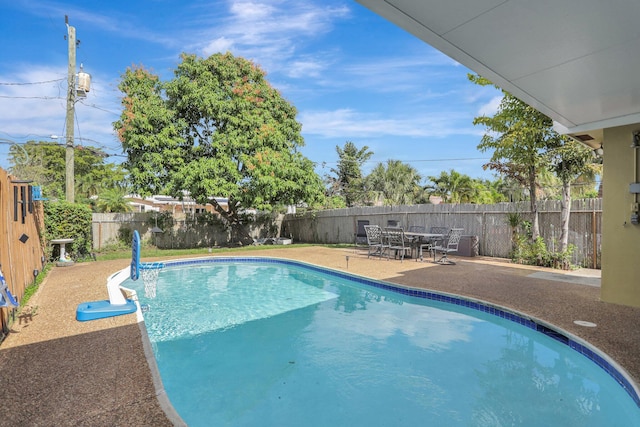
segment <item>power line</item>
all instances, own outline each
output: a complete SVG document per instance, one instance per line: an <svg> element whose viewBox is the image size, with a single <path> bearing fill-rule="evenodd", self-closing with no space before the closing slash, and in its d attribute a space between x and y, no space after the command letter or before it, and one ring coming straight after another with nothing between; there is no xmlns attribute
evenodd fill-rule
<svg viewBox="0 0 640 427"><path fill-rule="evenodd" d="M402 160L403 163L432 162L458 161L481 160L489 160L492 158L482 158L453 158L431 159ZM376 160L367 160L363 162L353 159L342 159L344 160L328 162L328 161L319 162L322 166L329 165L344 163L352 162L357 163L384 163L384 161Z"/></svg>
<svg viewBox="0 0 640 427"><path fill-rule="evenodd" d="M117 115L121 114L120 113L105 109L105 108L100 107L95 104L88 104L82 101L78 101L83 105L92 108L102 111L112 114Z"/></svg>
<svg viewBox="0 0 640 427"><path fill-rule="evenodd" d="M61 78L59 79L36 82L0 82L0 86L18 86L31 85L44 84L62 81L66 80L64 79L66 78Z"/></svg>
<svg viewBox="0 0 640 427"><path fill-rule="evenodd" d="M14 96L0 95L0 98L13 99L38 99L51 100L66 99L62 97L36 96Z"/></svg>
<svg viewBox="0 0 640 427"><path fill-rule="evenodd" d="M452 161L456 161L477 160L490 160L490 158L450 158L446 159L430 159L410 160L406 161L407 163L422 162L431 162Z"/></svg>

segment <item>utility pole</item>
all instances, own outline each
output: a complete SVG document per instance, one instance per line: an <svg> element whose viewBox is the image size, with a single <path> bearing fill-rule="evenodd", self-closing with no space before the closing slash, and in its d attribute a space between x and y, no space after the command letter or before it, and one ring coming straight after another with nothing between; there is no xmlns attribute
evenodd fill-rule
<svg viewBox="0 0 640 427"><path fill-rule="evenodd" d="M76 60L76 32L75 27L69 25L67 15L65 15L65 23L67 27L68 51L68 87L67 100L66 123L66 154L65 158L66 176L65 192L67 202L74 203L75 199L74 168L74 124L76 88L75 89Z"/></svg>

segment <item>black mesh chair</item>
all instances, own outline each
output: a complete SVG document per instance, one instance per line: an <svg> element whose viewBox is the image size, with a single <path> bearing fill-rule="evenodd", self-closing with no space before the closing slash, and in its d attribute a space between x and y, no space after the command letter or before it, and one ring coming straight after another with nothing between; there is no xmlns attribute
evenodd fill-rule
<svg viewBox="0 0 640 427"><path fill-rule="evenodd" d="M367 244L367 239L366 232L364 226L369 225L369 221L367 220L357 220L357 230L354 237L356 247Z"/></svg>

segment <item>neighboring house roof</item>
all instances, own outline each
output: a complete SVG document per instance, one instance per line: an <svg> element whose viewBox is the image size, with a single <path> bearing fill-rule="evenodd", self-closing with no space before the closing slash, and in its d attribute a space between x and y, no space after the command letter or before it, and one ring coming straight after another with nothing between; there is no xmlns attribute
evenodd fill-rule
<svg viewBox="0 0 640 427"><path fill-rule="evenodd" d="M124 197L129 200L131 205L136 206L145 206L146 209L159 211L161 207L172 206L186 206L190 207L203 206L203 205L198 204L190 197L186 196L181 200L174 197L163 195L155 195L142 198L140 195L131 194ZM229 199L218 197L214 199L221 205L226 206Z"/></svg>

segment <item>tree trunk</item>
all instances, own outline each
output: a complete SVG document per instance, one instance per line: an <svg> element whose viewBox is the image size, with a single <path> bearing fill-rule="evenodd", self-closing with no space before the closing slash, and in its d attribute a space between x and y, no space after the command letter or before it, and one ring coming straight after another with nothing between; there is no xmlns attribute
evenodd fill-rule
<svg viewBox="0 0 640 427"><path fill-rule="evenodd" d="M560 252L566 251L568 247L569 224L571 204L570 182L563 182L562 188L561 211L561 230L560 247L559 245Z"/></svg>
<svg viewBox="0 0 640 427"><path fill-rule="evenodd" d="M247 229L244 225L239 222L231 223L231 231L232 229L231 236L232 242L236 242L243 246L247 246L253 244L254 240L250 235Z"/></svg>
<svg viewBox="0 0 640 427"><path fill-rule="evenodd" d="M532 235L532 240L534 241L538 238L540 234L539 229L539 218L538 214L537 201L536 172L535 167L529 167L529 180L530 202L530 206L532 217L532 225L531 229Z"/></svg>
<svg viewBox="0 0 640 427"><path fill-rule="evenodd" d="M229 210L225 210L217 201L213 200L210 202L213 204L214 208L228 223L231 229L231 241L228 243L238 243L243 246L251 245L254 241L244 224L241 223L238 214L237 209L232 208L232 200L228 201Z"/></svg>

